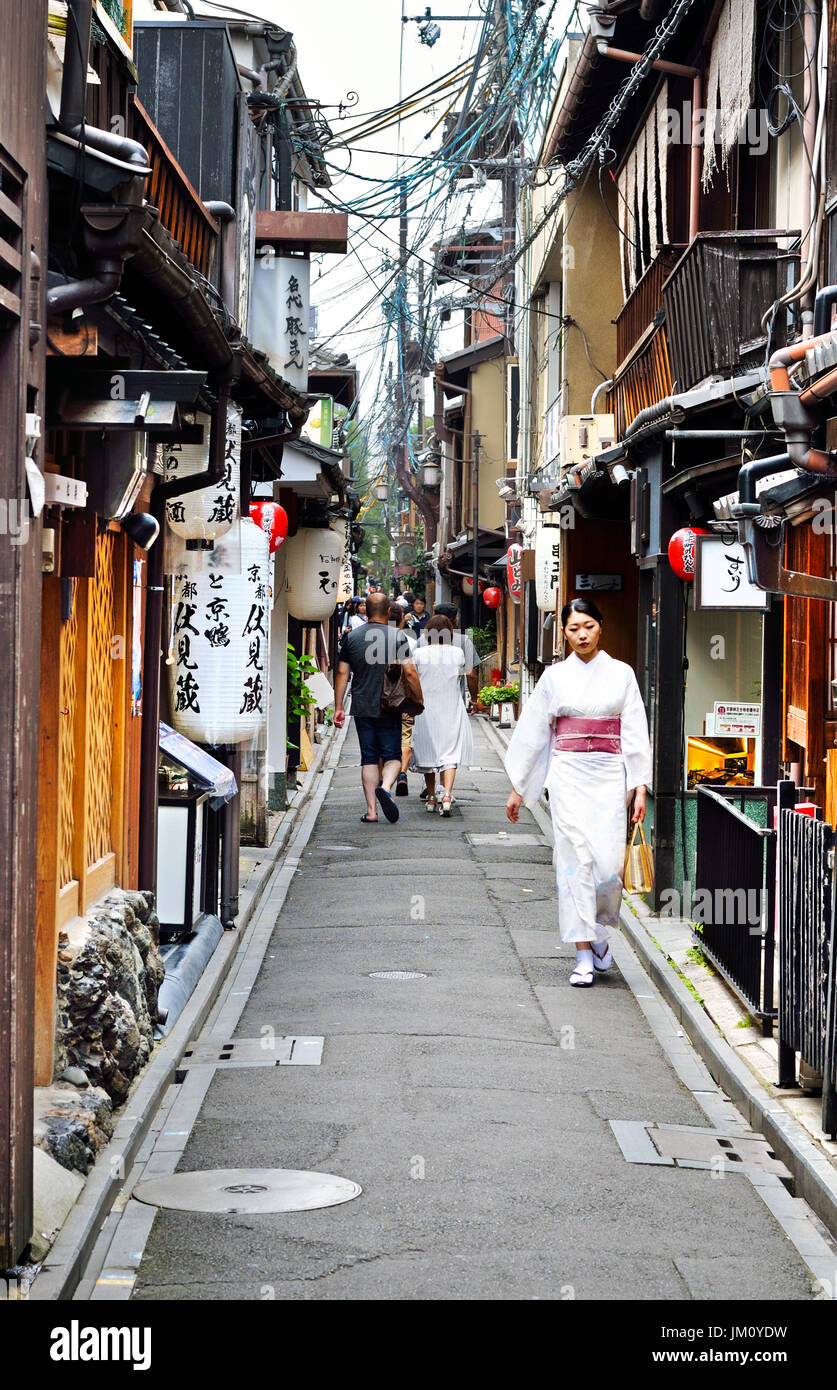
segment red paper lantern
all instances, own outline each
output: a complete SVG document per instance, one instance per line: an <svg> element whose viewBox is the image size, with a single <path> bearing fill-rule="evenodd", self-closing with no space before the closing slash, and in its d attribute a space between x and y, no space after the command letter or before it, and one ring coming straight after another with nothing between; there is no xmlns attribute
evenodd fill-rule
<svg viewBox="0 0 837 1390"><path fill-rule="evenodd" d="M506 557L508 585L509 593L514 603L520 603L522 595L522 546L517 543L513 543L509 546Z"/></svg>
<svg viewBox="0 0 837 1390"><path fill-rule="evenodd" d="M680 529L673 534L668 545L668 559L672 568L679 578L689 582L694 581L697 547L696 536L713 534L704 528L687 526Z"/></svg>
<svg viewBox="0 0 837 1390"><path fill-rule="evenodd" d="M251 502L249 510L250 516L254 523L262 529L268 537L270 554L272 554L282 545L288 534L288 517L283 507L277 503L269 500Z"/></svg>
<svg viewBox="0 0 837 1390"><path fill-rule="evenodd" d="M484 604L490 609L498 609L502 601L502 593L500 589L492 586L485 589L482 596Z"/></svg>

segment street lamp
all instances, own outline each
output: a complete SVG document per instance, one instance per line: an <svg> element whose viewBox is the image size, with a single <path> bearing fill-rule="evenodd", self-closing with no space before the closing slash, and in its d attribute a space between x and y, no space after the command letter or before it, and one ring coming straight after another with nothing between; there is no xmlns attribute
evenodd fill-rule
<svg viewBox="0 0 837 1390"><path fill-rule="evenodd" d="M441 470L438 464L433 462L429 462L423 465L423 481L425 486L432 488L440 486L441 482Z"/></svg>
<svg viewBox="0 0 837 1390"><path fill-rule="evenodd" d="M381 483L376 486L375 491L376 497L378 501L385 502L388 500L389 494L389 486L385 483Z"/></svg>

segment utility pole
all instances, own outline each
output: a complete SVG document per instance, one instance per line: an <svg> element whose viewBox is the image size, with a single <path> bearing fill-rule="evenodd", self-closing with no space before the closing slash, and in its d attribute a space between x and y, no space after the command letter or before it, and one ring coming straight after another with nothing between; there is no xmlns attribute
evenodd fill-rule
<svg viewBox="0 0 837 1390"><path fill-rule="evenodd" d="M408 254L407 241L408 223L405 185L402 181L399 205L400 210L399 225L400 266L397 321L399 369L396 391L398 428L403 431L402 438L395 451L395 463L398 480L403 491L415 504L423 518L425 527L425 548L429 549L435 543L437 530L437 516L436 511L428 495L415 485L410 475L408 437L411 413L409 394L407 390L405 362L408 327L407 296L408 278Z"/></svg>
<svg viewBox="0 0 837 1390"><path fill-rule="evenodd" d="M478 578L479 545L478 524L479 498L479 470L481 435L477 430L472 433L472 523L473 533L472 556L472 574L473 584L472 607L473 616L472 623L476 626L479 599Z"/></svg>

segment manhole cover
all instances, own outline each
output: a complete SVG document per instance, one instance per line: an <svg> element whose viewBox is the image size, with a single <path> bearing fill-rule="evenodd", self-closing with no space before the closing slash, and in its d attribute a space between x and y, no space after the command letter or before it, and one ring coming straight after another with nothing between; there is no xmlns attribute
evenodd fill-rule
<svg viewBox="0 0 837 1390"><path fill-rule="evenodd" d="M392 970L388 971L371 972L369 977L374 979L397 980L409 980L427 978L426 974L422 972Z"/></svg>
<svg viewBox="0 0 837 1390"><path fill-rule="evenodd" d="M348 1202L361 1194L362 1188L356 1182L330 1174L314 1171L262 1169L212 1170L179 1173L142 1182L135 1187L132 1195L143 1203L171 1210L226 1214L265 1214L320 1209Z"/></svg>

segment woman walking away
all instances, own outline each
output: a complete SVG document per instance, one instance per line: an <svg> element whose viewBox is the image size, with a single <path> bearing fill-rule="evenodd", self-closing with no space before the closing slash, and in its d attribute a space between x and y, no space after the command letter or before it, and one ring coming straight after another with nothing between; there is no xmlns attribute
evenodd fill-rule
<svg viewBox="0 0 837 1390"><path fill-rule="evenodd" d="M546 785L554 831L559 927L562 940L576 944L576 962L568 983L583 987L592 985L597 971L606 970L612 963L607 930L618 923L626 839L626 802L633 793L633 823L645 819L646 787L651 777L651 753L646 715L633 669L601 650L602 615L593 602L575 598L562 609L561 624L569 655L546 670L523 708L504 761L513 789L505 808L509 820L516 824L521 803L534 807Z"/></svg>
<svg viewBox="0 0 837 1390"><path fill-rule="evenodd" d="M473 760L473 738L460 687L460 677L466 673L466 658L461 648L453 645L453 625L447 617L433 616L424 627L424 642L416 647L412 657L421 682L425 708L423 713L415 718L412 737L412 768L424 774L427 791L425 809L430 812L438 809L443 816L450 816L453 786L457 767ZM437 802L436 789L436 773L441 773L444 794Z"/></svg>

